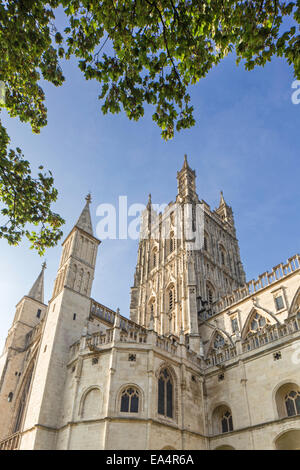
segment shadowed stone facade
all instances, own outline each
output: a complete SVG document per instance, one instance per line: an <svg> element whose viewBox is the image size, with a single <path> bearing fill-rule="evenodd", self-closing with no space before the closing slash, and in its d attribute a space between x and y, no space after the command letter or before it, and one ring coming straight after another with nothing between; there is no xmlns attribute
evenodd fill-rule
<svg viewBox="0 0 300 470"><path fill-rule="evenodd" d="M160 212L154 210L150 197L143 215L137 263L131 295L130 320L90 297L99 242L93 233L89 207L91 201L89 196L76 224L62 245L62 254L51 300L48 305L44 304L44 266L28 295L17 304L15 316L0 361L0 449L300 449L300 256L296 256L247 283L241 259L232 210L221 193L219 208L212 210L196 193L195 173L189 166L185 156L183 167L177 174L178 190L176 200ZM199 229L200 245L191 237Z"/></svg>

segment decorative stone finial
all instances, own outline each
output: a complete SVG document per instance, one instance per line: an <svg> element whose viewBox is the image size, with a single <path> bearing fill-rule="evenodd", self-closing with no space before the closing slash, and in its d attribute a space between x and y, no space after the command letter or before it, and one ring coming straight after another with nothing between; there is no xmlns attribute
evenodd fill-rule
<svg viewBox="0 0 300 470"><path fill-rule="evenodd" d="M223 192L221 189L220 194L220 202L219 206L221 206L225 204L224 195L223 197Z"/></svg>
<svg viewBox="0 0 300 470"><path fill-rule="evenodd" d="M115 328L119 328L120 326L120 309L118 308L117 307L114 321L114 326Z"/></svg>
<svg viewBox="0 0 300 470"><path fill-rule="evenodd" d="M92 202L91 195L92 194L88 193L85 199L89 204Z"/></svg>
<svg viewBox="0 0 300 470"><path fill-rule="evenodd" d="M152 203L151 194L152 193L149 193L148 200L147 208L151 208Z"/></svg>
<svg viewBox="0 0 300 470"><path fill-rule="evenodd" d="M46 269L47 265L46 266L46 262L45 260L42 264L42 268L43 270Z"/></svg>

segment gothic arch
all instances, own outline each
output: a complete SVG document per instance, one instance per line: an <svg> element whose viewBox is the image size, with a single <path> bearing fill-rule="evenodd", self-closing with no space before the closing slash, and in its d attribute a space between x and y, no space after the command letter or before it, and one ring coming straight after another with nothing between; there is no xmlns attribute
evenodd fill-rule
<svg viewBox="0 0 300 470"><path fill-rule="evenodd" d="M151 312L151 307L152 305L155 306L157 301L156 296L153 294L151 294L151 295L148 302L148 309L150 315L152 312L154 316L155 311Z"/></svg>
<svg viewBox="0 0 300 470"><path fill-rule="evenodd" d="M292 316L298 314L296 313L300 313L300 287L299 287L296 292L296 293L293 298L288 314L288 316Z"/></svg>
<svg viewBox="0 0 300 470"><path fill-rule="evenodd" d="M206 252L210 251L210 244L209 235L207 231L205 230L204 229L203 240L203 244L204 250L208 251Z"/></svg>
<svg viewBox="0 0 300 470"><path fill-rule="evenodd" d="M176 249L176 242L175 233L173 229L170 232L169 244L169 248L168 253L169 254L173 253Z"/></svg>
<svg viewBox="0 0 300 470"><path fill-rule="evenodd" d="M134 383L126 383L128 384L123 384L119 389L116 395L115 404L115 410L117 414L120 414L121 404L121 398L124 391L130 387L137 390L139 394L138 412L134 414L138 415L141 414L144 410L144 402L145 404L144 397L144 392L142 388L138 385Z"/></svg>
<svg viewBox="0 0 300 470"><path fill-rule="evenodd" d="M173 367L170 363L166 362L162 362L158 368L156 369L155 376L156 380L155 381L155 386L154 388L155 392L156 414L159 418L171 420L177 422L178 420L178 379L175 371ZM173 386L173 416L172 418L168 418L162 417L163 416L158 413L158 383L159 377L161 373L166 368L171 377Z"/></svg>
<svg viewBox="0 0 300 470"><path fill-rule="evenodd" d="M218 245L218 249L220 257L221 263L222 265L226 266L227 264L227 252L222 242L219 242Z"/></svg>
<svg viewBox="0 0 300 470"><path fill-rule="evenodd" d="M228 403L224 402L220 402L216 404L211 408L211 430L214 435L230 432L234 429L233 423L232 410ZM224 422L225 427L223 427L223 420ZM225 415L228 415L226 419Z"/></svg>
<svg viewBox="0 0 300 470"><path fill-rule="evenodd" d="M279 434L276 437L273 442L274 444L274 449L279 450L300 450L300 429L298 428L292 428L287 430L287 429L283 431Z"/></svg>
<svg viewBox="0 0 300 470"><path fill-rule="evenodd" d="M151 257L150 259L151 269L155 269L153 268L157 267L158 263L159 250L157 245L155 244L154 244L151 249Z"/></svg>
<svg viewBox="0 0 300 470"><path fill-rule="evenodd" d="M16 390L15 395L15 403L16 403L20 396L24 383L24 382L28 376L30 367L33 365L33 367L34 367L37 357L38 350L41 344L41 340L37 340L37 342L28 350L26 354L25 361L27 364L24 371L22 375L22 379L19 383Z"/></svg>
<svg viewBox="0 0 300 470"><path fill-rule="evenodd" d="M166 291L165 303L166 311L168 312L172 312L170 311L174 310L176 299L176 287L175 282L171 281L170 281L167 286Z"/></svg>
<svg viewBox="0 0 300 470"><path fill-rule="evenodd" d="M176 284L176 280L172 273L169 273L166 284L166 290L167 290L173 285L175 289Z"/></svg>
<svg viewBox="0 0 300 470"><path fill-rule="evenodd" d="M17 389L15 394L13 414L13 418L11 424L11 434L19 431L23 428L29 398L35 369L37 354L38 349L40 345L39 341L32 350L30 355L32 356L28 361L27 367L26 367L21 381Z"/></svg>
<svg viewBox="0 0 300 470"><path fill-rule="evenodd" d="M230 345L230 346L234 347L234 345L231 338L230 337L225 331L217 327L215 327L213 332L212 333L210 338L209 341L205 358L208 356L211 350L211 349L215 349L214 347L214 343L217 338L218 334L219 335L224 339L224 344Z"/></svg>
<svg viewBox="0 0 300 470"><path fill-rule="evenodd" d="M257 314L266 319L266 324L269 323L270 325L275 324L279 324L279 321L274 316L258 307L252 307L251 311L249 313L242 329L241 335L242 339L245 339L249 331L249 328L252 321L255 315Z"/></svg>
<svg viewBox="0 0 300 470"><path fill-rule="evenodd" d="M285 418L289 416L288 412L286 407L285 398L288 393L293 390L299 392L300 390L299 382L295 379L287 379L281 382L277 385L273 391L273 401L275 412L275 416L280 419L281 418ZM296 416L300 414L296 412L295 415Z"/></svg>
<svg viewBox="0 0 300 470"><path fill-rule="evenodd" d="M80 400L78 415L83 419L98 419L102 410L103 400L102 392L99 386L93 385L84 390ZM99 403L98 409L96 405L98 399Z"/></svg>

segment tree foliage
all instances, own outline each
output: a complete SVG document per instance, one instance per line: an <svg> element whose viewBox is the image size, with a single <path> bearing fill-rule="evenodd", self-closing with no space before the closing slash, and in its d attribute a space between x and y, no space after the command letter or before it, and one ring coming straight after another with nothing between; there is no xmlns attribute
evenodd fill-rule
<svg viewBox="0 0 300 470"><path fill-rule="evenodd" d="M190 86L195 84L231 52L235 52L237 63L242 61L247 70L262 66L274 56L284 57L293 68L295 77L300 79L300 1L258 0L244 1L226 0L51 0L47 2L40 0L8 0L0 4L0 80L5 84L5 107L10 115L30 123L34 132L38 132L47 122L44 93L39 84L41 77L58 86L65 81L59 65L59 58L77 57L79 66L87 80L96 79L101 85L100 97L102 112L119 113L122 108L130 119L137 120L143 116L146 104L154 106L153 119L161 129L163 139L171 139L176 131L193 126L195 122L189 91ZM68 25L63 31L57 32L54 22L57 7L63 8ZM3 182L2 170L0 166L0 177ZM57 194L52 191L52 201ZM58 226L52 230L57 235ZM48 183L52 189L52 178ZM1 140L1 146L8 144Z"/></svg>
<svg viewBox="0 0 300 470"><path fill-rule="evenodd" d="M15 1L10 1L0 3L0 83L5 92L4 100L0 104L0 110L5 107L11 117L19 117L21 121L30 123L33 132L38 133L41 127L47 125L47 111L45 105L45 95L39 83L41 77L51 82L57 86L62 84L64 79L58 63L58 49L53 45L54 26L52 22L55 17L52 9L58 6L58 2L50 2L47 7L46 2L33 0ZM51 206L57 198L57 190L53 187L53 175L40 172L36 178L32 177L29 161L25 160L19 148L15 150L9 149L10 140L5 129L0 120L0 197L2 218L4 222L0 224L0 238L6 239L10 244L17 245L25 235L31 241L31 247L37 249L39 254L44 254L45 248L55 245L62 234L61 227L64 221L58 214L53 213ZM36 226L37 230L27 228L31 224Z"/></svg>

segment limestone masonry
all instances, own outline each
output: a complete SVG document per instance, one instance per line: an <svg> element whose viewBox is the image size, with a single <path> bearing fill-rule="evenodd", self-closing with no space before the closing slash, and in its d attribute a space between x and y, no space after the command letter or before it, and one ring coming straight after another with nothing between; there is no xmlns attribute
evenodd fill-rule
<svg viewBox="0 0 300 470"><path fill-rule="evenodd" d="M62 245L62 254L50 303L44 304L44 265L30 292L19 301L0 361L0 449L258 449L300 449L300 256L296 255L253 281L247 282L240 256L232 209L221 195L219 207L214 211L196 194L195 173L189 166L185 156L183 167L178 173L178 194L174 203L170 203L164 212L158 214L153 210L150 197L142 218L143 233L147 235L140 238L137 263L131 293L130 320L90 297L99 242L93 233L89 206L91 201L89 195L80 217ZM194 230L199 222L196 207L202 206L201 233L202 246L198 247L186 236L185 225L190 224Z"/></svg>

